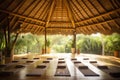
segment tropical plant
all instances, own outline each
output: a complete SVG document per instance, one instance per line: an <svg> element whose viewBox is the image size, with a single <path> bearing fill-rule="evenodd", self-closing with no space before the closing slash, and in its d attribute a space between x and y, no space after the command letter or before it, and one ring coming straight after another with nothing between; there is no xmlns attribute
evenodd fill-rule
<svg viewBox="0 0 120 80"><path fill-rule="evenodd" d="M15 54L22 53L30 52L34 52L39 50L39 45L38 47L39 43L39 40L38 42L37 37L29 33L30 34L22 34L19 36L15 46L16 46L15 49L16 53L15 51ZM18 51L21 50L20 52ZM38 48L35 48L36 47Z"/></svg>
<svg viewBox="0 0 120 80"><path fill-rule="evenodd" d="M49 47L50 47L51 42L50 42L49 38L46 43L46 46Z"/></svg>
<svg viewBox="0 0 120 80"><path fill-rule="evenodd" d="M101 49L102 51L101 46L101 42L98 37L95 37L87 35L86 36L84 35L80 35L79 37L78 35L77 43L77 47L80 47L80 51L84 53L101 53Z"/></svg>
<svg viewBox="0 0 120 80"><path fill-rule="evenodd" d="M105 45L106 43L105 47L107 52L108 51L120 50L120 35L116 33L114 33L114 34L106 36Z"/></svg>
<svg viewBox="0 0 120 80"><path fill-rule="evenodd" d="M5 47L5 40L2 32L0 32L0 51L2 51Z"/></svg>
<svg viewBox="0 0 120 80"><path fill-rule="evenodd" d="M76 48L79 50L80 50L82 42L82 40L78 40L76 44Z"/></svg>

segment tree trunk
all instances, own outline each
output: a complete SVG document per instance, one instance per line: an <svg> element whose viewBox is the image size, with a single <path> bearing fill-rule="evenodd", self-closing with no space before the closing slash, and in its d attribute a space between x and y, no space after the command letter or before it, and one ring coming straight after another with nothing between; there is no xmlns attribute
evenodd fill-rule
<svg viewBox="0 0 120 80"><path fill-rule="evenodd" d="M10 23L9 19L10 21L9 16L10 15L6 15L6 20L7 18L6 22L5 22L3 27L2 28L4 32L5 43L5 47L3 51L3 56L5 56L5 63L8 63L12 61L13 59L13 55L14 51L13 53L15 45L18 35L18 34L17 32L14 42L13 40L13 45L11 42L11 37L10 39L11 32Z"/></svg>
<svg viewBox="0 0 120 80"><path fill-rule="evenodd" d="M13 58L14 52L15 44L17 40L18 36L18 32L15 37L15 40L14 40L12 45L9 47L8 48L6 52L5 59L5 63L9 63L13 61L11 60L14 60L14 56Z"/></svg>
<svg viewBox="0 0 120 80"><path fill-rule="evenodd" d="M6 64L12 62L13 60L13 53L14 55L13 50L10 50L9 55L10 56L5 56L5 62ZM8 53L7 52L7 54L8 54Z"/></svg>

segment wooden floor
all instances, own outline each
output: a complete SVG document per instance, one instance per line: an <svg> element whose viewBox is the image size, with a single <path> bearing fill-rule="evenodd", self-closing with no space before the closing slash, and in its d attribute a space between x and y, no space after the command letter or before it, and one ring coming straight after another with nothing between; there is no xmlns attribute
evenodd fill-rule
<svg viewBox="0 0 120 80"><path fill-rule="evenodd" d="M9 76L0 76L0 80L120 80L120 77L114 77L110 76L110 74L98 68L94 65L89 61L96 61L101 65L105 65L109 67L110 69L120 72L120 58L116 58L111 56L102 56L96 55L84 54L76 55L72 55L69 53L57 53L55 54L36 55L29 55L19 56L15 56L15 60L19 61L19 62L8 64L10 65L6 68L2 69L0 69L1 71L14 70L13 67L14 66L20 64L18 65L23 65L26 67L17 69L17 71L14 71L14 74ZM84 75L75 65L71 59L76 59L81 62L85 65L89 67L89 69L93 71L94 72L100 76L84 76ZM64 60L66 63L68 70L70 74L70 76L54 76L57 68L58 60L60 59L64 59ZM42 64L43 61L47 61L46 60L51 62L49 63L47 68L41 76L27 76L25 75L33 71L36 67L38 65ZM35 62L31 62L27 63L25 62L29 60L29 61L33 61ZM34 58L40 58L38 59L32 59ZM51 59L52 57L52 61Z"/></svg>

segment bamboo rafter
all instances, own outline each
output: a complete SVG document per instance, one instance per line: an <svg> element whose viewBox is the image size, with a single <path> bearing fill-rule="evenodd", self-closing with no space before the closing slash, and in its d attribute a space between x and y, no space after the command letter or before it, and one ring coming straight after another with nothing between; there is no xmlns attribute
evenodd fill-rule
<svg viewBox="0 0 120 80"><path fill-rule="evenodd" d="M103 14L101 14L97 16L95 16L91 18L78 22L74 23L76 24L79 24L85 22L99 18L102 16L104 16L114 13L118 11L120 11L120 8L116 9L105 13Z"/></svg>
<svg viewBox="0 0 120 80"><path fill-rule="evenodd" d="M21 15L17 13L12 12L5 10L1 10L0 8L0 12L6 13L11 15L23 18L34 21L39 22L45 24L45 22L38 19L33 18L22 15Z"/></svg>

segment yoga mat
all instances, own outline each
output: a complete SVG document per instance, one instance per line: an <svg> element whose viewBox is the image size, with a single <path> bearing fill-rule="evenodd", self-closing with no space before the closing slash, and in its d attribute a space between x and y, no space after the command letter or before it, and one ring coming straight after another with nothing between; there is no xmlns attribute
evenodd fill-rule
<svg viewBox="0 0 120 80"><path fill-rule="evenodd" d="M58 63L54 77L55 76L64 76L68 77L71 76L68 69L66 64L65 61L58 61Z"/></svg>
<svg viewBox="0 0 120 80"><path fill-rule="evenodd" d="M12 71L1 71L0 74L1 77L4 76L2 77L6 76L10 76L14 74L14 72Z"/></svg>
<svg viewBox="0 0 120 80"><path fill-rule="evenodd" d="M22 59L29 59L24 57L23 57Z"/></svg>
<svg viewBox="0 0 120 80"><path fill-rule="evenodd" d="M118 68L115 70L115 69L109 68L107 65L101 65L97 63L90 63L92 64L99 69L102 70L104 72L115 78L120 78L120 70L119 67L115 67L115 66L113 66L114 68ZM117 70L118 69L118 70Z"/></svg>
<svg viewBox="0 0 120 80"><path fill-rule="evenodd" d="M89 63L97 63L97 61L89 61Z"/></svg>
<svg viewBox="0 0 120 80"><path fill-rule="evenodd" d="M108 71L108 66L101 65L103 66L96 66L100 69L107 69Z"/></svg>
<svg viewBox="0 0 120 80"><path fill-rule="evenodd" d="M60 58L57 60L64 60L64 58Z"/></svg>
<svg viewBox="0 0 120 80"><path fill-rule="evenodd" d="M0 76L10 76L19 71L20 71L20 68L26 67L22 65L17 65L17 63L8 63L10 64L0 65L0 67L2 71L1 70L0 72ZM4 70L2 70L2 69L3 69Z"/></svg>
<svg viewBox="0 0 120 80"><path fill-rule="evenodd" d="M26 66L22 65L16 65L15 68L24 68Z"/></svg>
<svg viewBox="0 0 120 80"><path fill-rule="evenodd" d="M111 69L107 66L99 66L101 65L97 66L98 68L104 72L108 73L109 75L115 78L120 78L120 69L117 70Z"/></svg>
<svg viewBox="0 0 120 80"><path fill-rule="evenodd" d="M26 61L26 63L33 63L35 61Z"/></svg>
<svg viewBox="0 0 120 80"><path fill-rule="evenodd" d="M65 69L66 67L66 65L61 65L63 66L59 65L58 64L57 69Z"/></svg>
<svg viewBox="0 0 120 80"><path fill-rule="evenodd" d="M69 70L68 69L66 65L64 66L57 66L56 73L55 71L55 76L70 76Z"/></svg>
<svg viewBox="0 0 120 80"><path fill-rule="evenodd" d="M82 73L84 76L100 76L94 72L87 67L89 66L79 66L78 68Z"/></svg>
<svg viewBox="0 0 120 80"><path fill-rule="evenodd" d="M50 63L50 61L43 61L43 63Z"/></svg>
<svg viewBox="0 0 120 80"><path fill-rule="evenodd" d="M71 60L78 60L76 58L72 58Z"/></svg>
<svg viewBox="0 0 120 80"><path fill-rule="evenodd" d="M32 58L35 59L41 59L39 58Z"/></svg>
<svg viewBox="0 0 120 80"><path fill-rule="evenodd" d="M107 65L101 65L97 63L90 63L93 65L104 72L108 73L112 72L108 67Z"/></svg>
<svg viewBox="0 0 120 80"><path fill-rule="evenodd" d="M83 60L89 60L89 58L83 58Z"/></svg>
<svg viewBox="0 0 120 80"><path fill-rule="evenodd" d="M48 67L44 67L39 65L40 66L38 66L30 72L27 74L25 75L28 76L40 76L44 74L47 68Z"/></svg>
<svg viewBox="0 0 120 80"><path fill-rule="evenodd" d="M113 72L115 73L110 72L109 75L115 78L120 78L120 72Z"/></svg>
<svg viewBox="0 0 120 80"><path fill-rule="evenodd" d="M16 63L20 61L12 61L12 63Z"/></svg>
<svg viewBox="0 0 120 80"><path fill-rule="evenodd" d="M22 63L22 64L27 66L28 65L32 64L37 60L28 60Z"/></svg>
<svg viewBox="0 0 120 80"><path fill-rule="evenodd" d="M78 68L79 66L83 66L85 65L81 62L79 61L75 61L73 62L76 67Z"/></svg>
<svg viewBox="0 0 120 80"><path fill-rule="evenodd" d="M37 69L39 68L33 70L29 73L25 75L28 76L41 76L43 73L44 75L45 69Z"/></svg>
<svg viewBox="0 0 120 80"><path fill-rule="evenodd" d="M46 65L39 65L35 68L43 69L47 67Z"/></svg>
<svg viewBox="0 0 120 80"><path fill-rule="evenodd" d="M89 68L89 67L85 65L80 61L73 61L74 64L84 76L100 76L98 74L94 72L90 69Z"/></svg>
<svg viewBox="0 0 120 80"><path fill-rule="evenodd" d="M47 58L47 60L52 60L54 58Z"/></svg>
<svg viewBox="0 0 120 80"><path fill-rule="evenodd" d="M65 63L65 61L58 61L58 64L63 63Z"/></svg>
<svg viewBox="0 0 120 80"><path fill-rule="evenodd" d="M30 72L25 75L27 76L38 76L38 77L44 74L47 68L48 68L49 62L47 61L43 61L43 63L39 65L37 65L35 69L34 69ZM44 62L45 62L45 63L44 64ZM46 64L46 62L47 62L47 63Z"/></svg>
<svg viewBox="0 0 120 80"><path fill-rule="evenodd" d="M73 60L71 60L75 65L80 64L82 64L81 61Z"/></svg>
<svg viewBox="0 0 120 80"><path fill-rule="evenodd" d="M5 64L0 64L0 68L4 68L8 65Z"/></svg>
<svg viewBox="0 0 120 80"><path fill-rule="evenodd" d="M13 75L21 69L15 68L11 68L9 69L4 69L4 71L0 71L0 76L9 76Z"/></svg>

